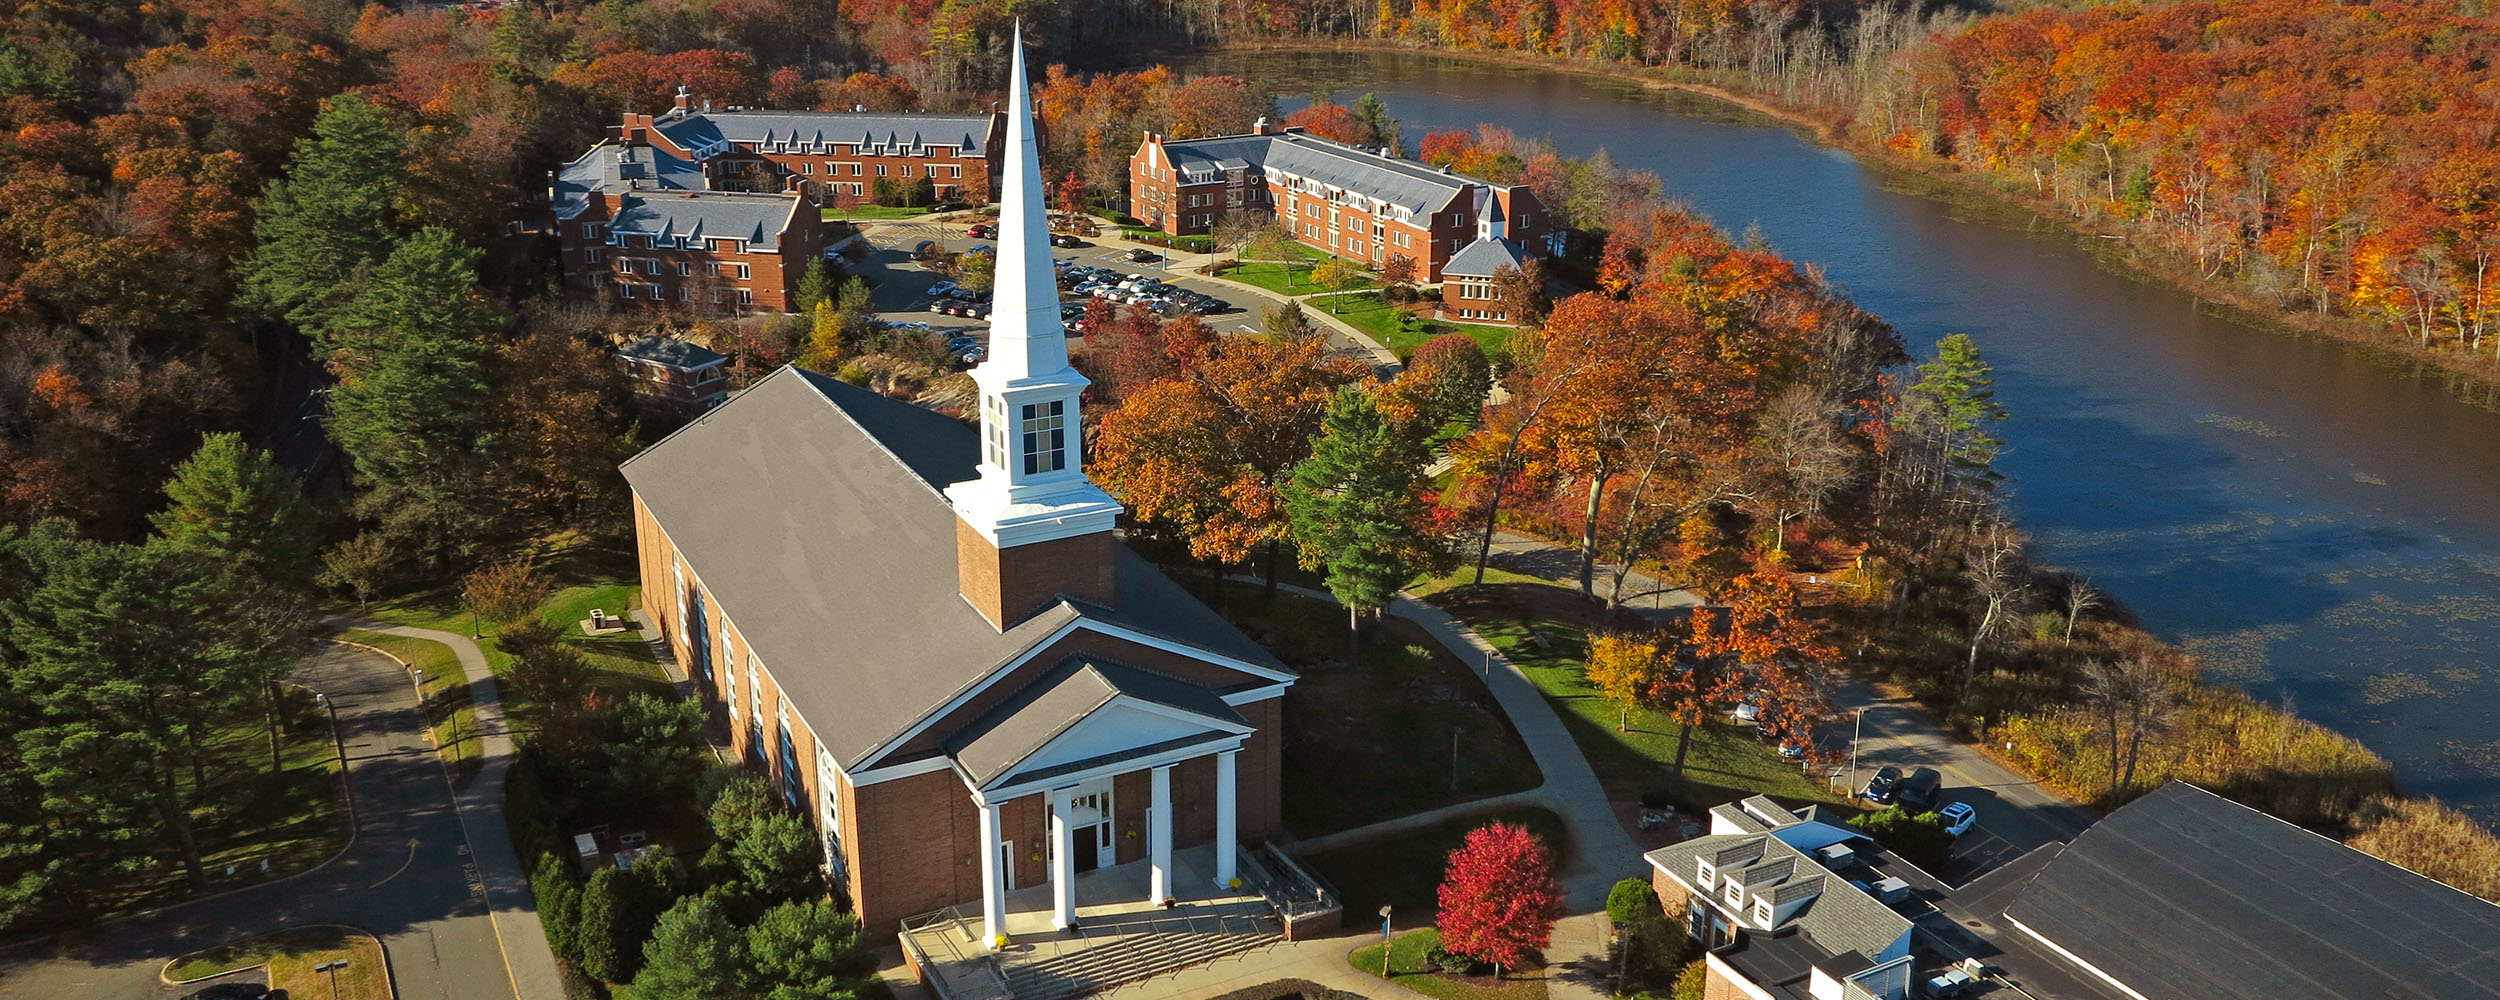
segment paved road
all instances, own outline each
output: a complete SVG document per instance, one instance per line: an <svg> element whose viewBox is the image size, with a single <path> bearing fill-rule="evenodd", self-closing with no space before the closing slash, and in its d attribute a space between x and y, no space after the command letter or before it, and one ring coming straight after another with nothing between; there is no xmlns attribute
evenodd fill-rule
<svg viewBox="0 0 2500 1000"><path fill-rule="evenodd" d="M169 958L245 936L308 924L347 924L371 932L383 942L401 1000L492 1000L514 996L504 960L468 860L469 851L445 771L424 736L409 678L397 662L355 647L327 644L298 669L297 680L333 700L348 763L357 824L355 842L337 859L302 875L0 951L0 997L75 997L84 1000L151 1000L187 992L160 985L156 973Z"/></svg>
<svg viewBox="0 0 2500 1000"><path fill-rule="evenodd" d="M1838 692L1836 700L1845 711L1864 710L1856 770L1848 787L1860 789L1878 766L1894 766L1906 773L1917 767L1932 767L1943 775L1942 801L1971 803L1979 816L1979 825L1956 843L1952 864L1937 876L1956 886L1991 871L2044 844L2069 842L2093 822L2095 815L2012 771L1946 731L1913 702L1884 697L1867 684L1852 682Z"/></svg>

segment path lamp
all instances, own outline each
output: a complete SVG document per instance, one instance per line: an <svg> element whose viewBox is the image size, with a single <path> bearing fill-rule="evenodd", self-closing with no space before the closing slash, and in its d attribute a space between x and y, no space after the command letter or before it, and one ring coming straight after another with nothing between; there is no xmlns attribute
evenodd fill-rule
<svg viewBox="0 0 2500 1000"><path fill-rule="evenodd" d="M329 700L325 693L315 692L316 701L327 711L333 735L335 752L344 770L345 764L343 737L338 730L337 712L335 703Z"/></svg>
<svg viewBox="0 0 2500 1000"><path fill-rule="evenodd" d="M423 671L418 667L411 665L407 669L412 681L412 687L416 694L420 708L424 706L426 699L425 693L422 686L423 682Z"/></svg>
<svg viewBox="0 0 2500 1000"><path fill-rule="evenodd" d="M348 960L338 959L319 964L314 967L314 971L328 974L334 1000L338 997L336 982L336 974L338 970L345 967L349 964Z"/></svg>
<svg viewBox="0 0 2500 1000"><path fill-rule="evenodd" d="M1383 936L1383 968L1382 975L1386 977L1393 974L1392 915L1392 906L1384 904L1380 907L1379 914L1382 919L1381 931Z"/></svg>

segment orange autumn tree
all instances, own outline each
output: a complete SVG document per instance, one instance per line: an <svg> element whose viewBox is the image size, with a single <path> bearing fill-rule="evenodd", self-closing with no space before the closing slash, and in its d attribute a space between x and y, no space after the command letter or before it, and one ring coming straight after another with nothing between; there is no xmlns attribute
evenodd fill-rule
<svg viewBox="0 0 2500 1000"><path fill-rule="evenodd" d="M1689 655L1694 661L1712 664L1717 677L1712 696L1729 705L1749 699L1756 707L1759 730L1777 744L1807 741L1815 727L1829 718L1826 669L1837 659L1837 650L1827 642L1823 624L1802 613L1792 579L1783 571L1768 568L1736 577L1722 607L1700 609L1693 617Z"/></svg>
<svg viewBox="0 0 2500 1000"><path fill-rule="evenodd" d="M1333 355L1322 338L1235 337L1208 342L1205 356L1180 374L1130 390L1121 405L1101 419L1090 467L1101 483L1128 503L1138 518L1186 542L1193 558L1238 563L1261 556L1267 592L1276 591L1278 551L1289 524L1279 492L1310 448L1337 388L1361 381L1368 371L1362 363Z"/></svg>

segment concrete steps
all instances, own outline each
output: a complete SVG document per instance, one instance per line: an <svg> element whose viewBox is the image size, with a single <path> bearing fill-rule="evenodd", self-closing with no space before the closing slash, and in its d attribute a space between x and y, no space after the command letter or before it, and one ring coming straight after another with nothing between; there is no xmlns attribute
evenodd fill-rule
<svg viewBox="0 0 2500 1000"><path fill-rule="evenodd" d="M1127 935L1119 941L1096 944L1063 956L1013 965L1006 970L1009 989L1016 1000L1070 1000L1282 942L1282 928L1268 917L1228 916L1226 930L1191 933L1143 933Z"/></svg>

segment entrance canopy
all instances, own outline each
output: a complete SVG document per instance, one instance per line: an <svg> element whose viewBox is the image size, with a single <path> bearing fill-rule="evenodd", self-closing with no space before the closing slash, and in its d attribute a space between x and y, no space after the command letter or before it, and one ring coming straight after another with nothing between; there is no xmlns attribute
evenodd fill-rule
<svg viewBox="0 0 2500 1000"><path fill-rule="evenodd" d="M946 747L957 768L982 802L998 802L1102 773L1128 771L1239 747L1255 727L1213 692L1197 685L1080 655L1067 659L960 732Z"/></svg>

